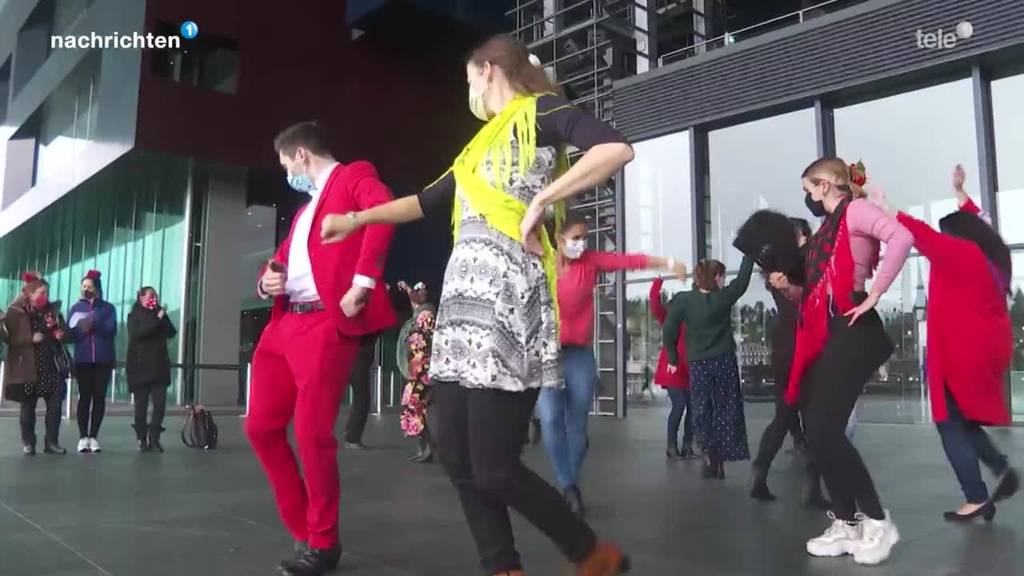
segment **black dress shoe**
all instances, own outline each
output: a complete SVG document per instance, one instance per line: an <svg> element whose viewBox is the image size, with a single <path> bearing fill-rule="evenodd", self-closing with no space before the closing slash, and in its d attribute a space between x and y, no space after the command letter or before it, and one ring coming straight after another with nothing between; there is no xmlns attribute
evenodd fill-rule
<svg viewBox="0 0 1024 576"><path fill-rule="evenodd" d="M44 448L44 453L48 454L57 455L65 455L67 452L67 450L58 444L47 444Z"/></svg>
<svg viewBox="0 0 1024 576"><path fill-rule="evenodd" d="M303 553L292 563L281 567L282 572L287 576L320 576L335 571L339 564L342 551L340 547L328 550L322 549L310 549Z"/></svg>
<svg viewBox="0 0 1024 576"><path fill-rule="evenodd" d="M282 560L279 564L279 568L283 571L289 571L297 568L299 560L310 550L308 543L303 541L296 541L293 546L293 553L292 557Z"/></svg>
<svg viewBox="0 0 1024 576"><path fill-rule="evenodd" d="M666 457L671 460L679 460L683 459L683 457L679 450L678 446L674 440L669 440L667 445L666 452Z"/></svg>
<svg viewBox="0 0 1024 576"><path fill-rule="evenodd" d="M564 490L563 495L569 505L572 512L578 517L582 518L585 514L585 508L580 491L578 487L573 486Z"/></svg>
<svg viewBox="0 0 1024 576"><path fill-rule="evenodd" d="M1007 499L1016 494L1020 486L1020 481L1019 476L1016 470L1012 468L1008 468L1000 477L992 498L992 502L999 502Z"/></svg>
<svg viewBox="0 0 1024 576"><path fill-rule="evenodd" d="M990 500L973 512L968 514L961 514L956 511L948 511L943 514L944 519L949 522L960 523L967 523L971 522L975 519L980 517L984 518L985 522L990 522L994 519L996 512L996 507Z"/></svg>
<svg viewBox="0 0 1024 576"><path fill-rule="evenodd" d="M163 453L164 449L161 444L159 437L150 437L148 444L149 450L156 453Z"/></svg>
<svg viewBox="0 0 1024 576"><path fill-rule="evenodd" d="M686 460L690 460L697 459L698 455L694 451L691 445L687 444L680 452L682 458Z"/></svg>
<svg viewBox="0 0 1024 576"><path fill-rule="evenodd" d="M776 497L771 493L767 485L767 473L765 469L756 465L752 467L752 475L750 483L751 487L750 494L751 498L766 502L775 501Z"/></svg>

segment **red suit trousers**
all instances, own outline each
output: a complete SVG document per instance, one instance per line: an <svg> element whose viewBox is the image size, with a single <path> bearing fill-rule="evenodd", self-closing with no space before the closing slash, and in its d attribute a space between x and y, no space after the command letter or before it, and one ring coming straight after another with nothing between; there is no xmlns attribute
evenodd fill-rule
<svg viewBox="0 0 1024 576"><path fill-rule="evenodd" d="M340 488L337 457L338 448L335 425L353 362L359 346L359 340L342 335L328 312L317 312L308 314L287 314L270 323L263 333L254 355L246 433L270 481L283 522L296 541L308 542L312 548L329 549L339 544L338 527ZM295 438L302 469L288 440L287 427L293 419Z"/></svg>

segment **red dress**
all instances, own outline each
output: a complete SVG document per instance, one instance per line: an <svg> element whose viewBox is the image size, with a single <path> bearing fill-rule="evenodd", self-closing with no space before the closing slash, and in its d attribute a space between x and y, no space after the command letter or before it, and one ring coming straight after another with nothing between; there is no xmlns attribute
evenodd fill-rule
<svg viewBox="0 0 1024 576"><path fill-rule="evenodd" d="M690 378L686 358L685 331L685 323L680 325L680 330L677 348L680 365L674 374L667 371L668 359L666 351L663 345L660 351L654 382L665 388L673 388L690 389ZM667 315L667 309L661 299L661 292L663 281L660 277L652 282L650 294L651 311L659 325L663 325Z"/></svg>
<svg viewBox="0 0 1024 576"><path fill-rule="evenodd" d="M927 306L927 372L933 417L936 422L947 421L948 413L944 388L948 388L965 419L989 425L1008 425L1011 421L1005 390L1005 379L1012 357L1012 334L1005 293L999 286L988 259L977 245L972 242L935 231L929 225L901 212L897 219L913 234L915 247L930 261L929 292ZM961 209L976 213L978 208L969 202Z"/></svg>

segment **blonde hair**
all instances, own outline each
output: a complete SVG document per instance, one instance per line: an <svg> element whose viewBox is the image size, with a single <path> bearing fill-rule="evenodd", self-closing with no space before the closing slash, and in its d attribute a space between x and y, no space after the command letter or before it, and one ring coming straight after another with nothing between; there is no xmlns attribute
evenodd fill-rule
<svg viewBox="0 0 1024 576"><path fill-rule="evenodd" d="M804 170L802 177L817 182L825 180L832 182L837 189L850 194L853 199L866 197L864 190L858 185L852 182L848 164L843 159L836 157L821 157L813 162Z"/></svg>

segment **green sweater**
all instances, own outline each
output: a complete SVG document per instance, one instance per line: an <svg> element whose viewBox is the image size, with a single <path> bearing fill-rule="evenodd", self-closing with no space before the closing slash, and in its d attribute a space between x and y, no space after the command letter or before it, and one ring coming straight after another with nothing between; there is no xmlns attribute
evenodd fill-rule
<svg viewBox="0 0 1024 576"><path fill-rule="evenodd" d="M738 276L723 289L705 293L697 289L678 293L670 300L668 315L664 325L663 344L671 364L678 366L679 359L677 349L680 327L685 321L686 327L685 345L688 361L708 359L734 352L736 348L732 326L732 308L746 291L750 283L754 262L744 257Z"/></svg>

